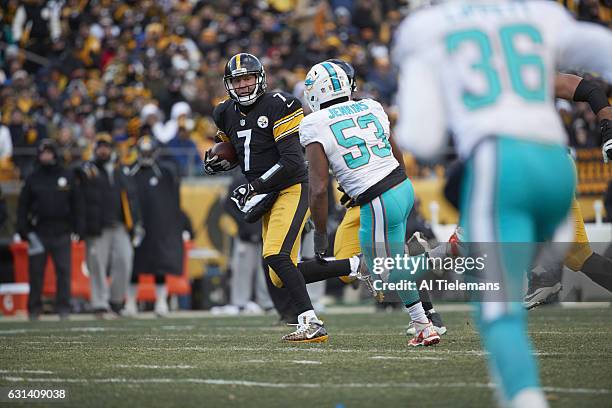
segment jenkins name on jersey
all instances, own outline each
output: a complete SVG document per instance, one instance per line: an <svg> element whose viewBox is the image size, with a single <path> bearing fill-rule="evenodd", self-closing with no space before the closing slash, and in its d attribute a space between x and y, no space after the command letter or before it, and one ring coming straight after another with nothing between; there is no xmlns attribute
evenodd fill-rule
<svg viewBox="0 0 612 408"><path fill-rule="evenodd" d="M380 103L369 98L359 100L351 100L322 109L305 117L300 126L300 141L303 146L316 142L322 145L330 164L332 170L342 188L350 197L357 197L382 180L399 167L398 161L394 158L389 141L390 129L389 120Z"/></svg>

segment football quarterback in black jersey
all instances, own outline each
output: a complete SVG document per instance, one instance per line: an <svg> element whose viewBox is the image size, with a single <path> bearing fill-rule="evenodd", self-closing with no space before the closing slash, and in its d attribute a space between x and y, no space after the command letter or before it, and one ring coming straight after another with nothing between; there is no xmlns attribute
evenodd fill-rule
<svg viewBox="0 0 612 408"><path fill-rule="evenodd" d="M296 267L301 233L309 213L308 200L307 170L298 134L300 121L304 118L301 101L286 92L266 92L266 79L263 65L255 56L245 53L239 53L231 58L225 68L224 82L229 98L214 109L213 118L218 128L217 141L231 142L237 152L239 165L249 183L235 189L231 196L241 208L254 196L266 193L278 196L262 217L263 256L269 268L270 277L275 286L287 288L298 314L298 330L283 336L283 340L294 342L325 342L328 338L325 328L314 312L303 277ZM209 175L230 169L231 164L207 151L203 167Z"/></svg>

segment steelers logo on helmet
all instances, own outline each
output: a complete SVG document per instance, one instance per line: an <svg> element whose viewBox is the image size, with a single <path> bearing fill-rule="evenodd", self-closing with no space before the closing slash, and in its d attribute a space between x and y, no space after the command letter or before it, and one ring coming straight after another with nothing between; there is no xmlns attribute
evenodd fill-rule
<svg viewBox="0 0 612 408"><path fill-rule="evenodd" d="M251 54L245 53L239 53L230 58L225 68L224 79L224 84L229 97L242 105L247 106L253 104L260 96L264 94L267 86L264 68L259 59ZM245 92L245 87L237 88L235 86L234 80L247 75L254 75L255 79L255 83L246 87L247 91Z"/></svg>
<svg viewBox="0 0 612 408"><path fill-rule="evenodd" d="M348 77L344 70L337 65L331 62L325 61L312 67L306 76L304 96L312 111L315 112L321 109L321 104L341 98L350 97L351 93L351 85Z"/></svg>

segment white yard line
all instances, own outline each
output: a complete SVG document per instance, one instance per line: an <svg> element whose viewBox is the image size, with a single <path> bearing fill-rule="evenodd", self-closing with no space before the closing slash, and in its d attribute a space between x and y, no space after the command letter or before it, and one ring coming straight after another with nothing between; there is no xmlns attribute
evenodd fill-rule
<svg viewBox="0 0 612 408"><path fill-rule="evenodd" d="M34 383L38 382L57 383L75 383L92 384L101 383L146 384L159 384L192 383L214 385L223 385L270 388L395 388L494 388L493 383L468 383L464 382L448 383L435 383L431 382L423 383L412 382L390 383L347 383L343 384L321 383L274 383L254 381L217 379L193 378L154 378L146 379L124 378L94 378L90 379L74 378L38 378L16 377L2 377L3 380L11 382L25 382ZM543 391L572 394L598 394L603 395L612 394L612 390L606 389L543 387Z"/></svg>
<svg viewBox="0 0 612 408"><path fill-rule="evenodd" d="M195 326L191 325L178 326L174 325L167 325L165 326L161 326L162 331L163 330L176 331L184 331L193 330Z"/></svg>
<svg viewBox="0 0 612 408"><path fill-rule="evenodd" d="M417 350L405 349L388 350L378 349L337 349L325 347L315 347L309 346L303 347L277 347L273 348L267 347L228 347L222 350L214 347L196 346L186 346L182 347L148 347L141 352L154 351L198 351L205 352L209 351L244 352L260 352L264 351L285 352L331 353L348 353L365 355L376 354L401 354L408 358L412 357L416 359L424 357L424 355L434 357L437 359L445 359L440 355L472 356L483 357L488 355L487 351L479 350L446 350L437 348L426 350L421 349ZM548 352L540 352L536 351L533 355L540 356L546 356L565 355L568 353ZM574 355L580 355L582 354L591 356L604 355L606 353L590 353L571 353Z"/></svg>
<svg viewBox="0 0 612 408"><path fill-rule="evenodd" d="M126 328L114 327L100 327L94 326L92 327L79 327L57 328L35 328L13 329L0 330L0 335L21 334L29 333L46 332L95 332L118 331L125 331L130 330Z"/></svg>
<svg viewBox="0 0 612 408"><path fill-rule="evenodd" d="M373 356L368 358L375 360L444 360L446 359L438 357L418 356L411 357L391 356Z"/></svg>
<svg viewBox="0 0 612 408"><path fill-rule="evenodd" d="M198 367L187 365L148 365L136 364L132 365L124 364L117 364L119 365L114 365L114 367L121 368L128 368L151 369L193 369Z"/></svg>
<svg viewBox="0 0 612 408"><path fill-rule="evenodd" d="M373 314L377 312L374 306L332 306L327 308L325 315L368 314ZM211 313L208 311L172 311L168 317L180 319L207 318L214 319L220 317ZM605 309L610 308L612 302L582 302L578 303L567 302L561 303L561 307L571 309ZM472 311L472 306L467 303L449 303L447 304L436 305L436 310L441 313L446 314L450 313ZM22 314L14 316L6 316L0 319L0 323L23 322L27 322L27 315ZM93 314L75 314L70 316L72 321L95 321ZM151 320L157 318L153 312L144 312L137 315L133 320ZM51 315L46 315L41 317L43 321L57 321L57 316ZM222 316L225 318L241 318L248 315L243 314L233 316Z"/></svg>
<svg viewBox="0 0 612 408"><path fill-rule="evenodd" d="M303 364L318 365L322 364L322 362L313 360L274 360L274 363L286 363ZM242 361L240 362L248 363L269 364L271 360L254 359Z"/></svg>
<svg viewBox="0 0 612 408"><path fill-rule="evenodd" d="M13 373L19 373L38 374L54 374L54 372L53 371L41 370L31 370L21 369L19 370L0 370L0 373L4 373L8 374Z"/></svg>

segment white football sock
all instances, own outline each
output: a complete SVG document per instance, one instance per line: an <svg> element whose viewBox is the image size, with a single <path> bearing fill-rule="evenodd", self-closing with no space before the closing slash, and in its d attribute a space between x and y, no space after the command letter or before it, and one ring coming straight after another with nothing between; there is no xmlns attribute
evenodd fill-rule
<svg viewBox="0 0 612 408"><path fill-rule="evenodd" d="M533 408L546 408L549 406L547 402L544 394L541 389L537 388L526 388L519 392L512 400L510 406L513 408L522 408L526 407Z"/></svg>
<svg viewBox="0 0 612 408"><path fill-rule="evenodd" d="M360 260L358 256L355 255L350 258L349 258L351 273L347 276L352 277L356 277L357 273L359 269Z"/></svg>
<svg viewBox="0 0 612 408"><path fill-rule="evenodd" d="M316 315L314 310L311 309L304 312L299 315L298 316L297 321L298 319L298 324L302 325L307 324L312 321L319 321Z"/></svg>
<svg viewBox="0 0 612 408"><path fill-rule="evenodd" d="M420 301L415 304L407 308L410 315L412 321L416 323L426 323L429 321L422 306L422 304Z"/></svg>

